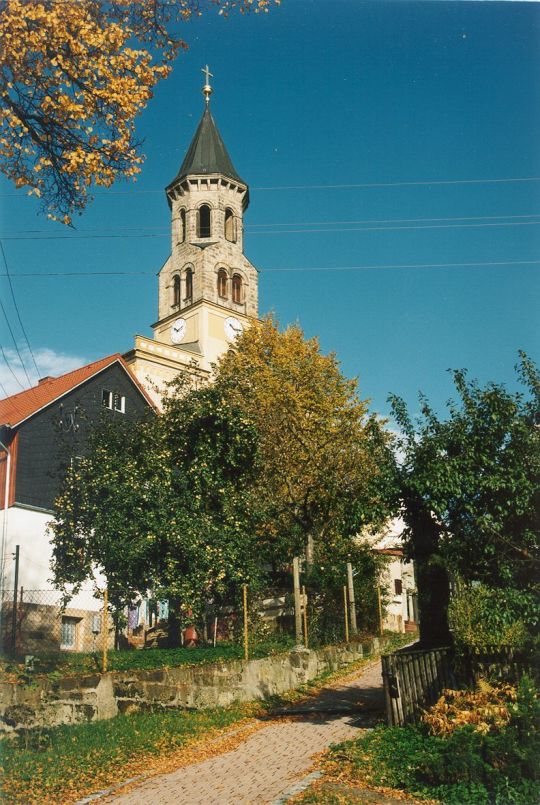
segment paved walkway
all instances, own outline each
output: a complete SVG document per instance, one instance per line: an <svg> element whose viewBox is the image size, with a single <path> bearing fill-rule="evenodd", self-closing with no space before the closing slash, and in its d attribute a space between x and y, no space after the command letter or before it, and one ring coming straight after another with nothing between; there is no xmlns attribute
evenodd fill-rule
<svg viewBox="0 0 540 805"><path fill-rule="evenodd" d="M332 743L353 738L383 712L383 699L380 663L376 663L340 687L325 688L306 705L293 707L294 721L282 716L270 718L267 725L251 735L231 751L147 780L129 792L108 798L106 802L120 805L232 805L281 802L284 794L301 778L308 774L314 763L313 756L323 751Z"/></svg>

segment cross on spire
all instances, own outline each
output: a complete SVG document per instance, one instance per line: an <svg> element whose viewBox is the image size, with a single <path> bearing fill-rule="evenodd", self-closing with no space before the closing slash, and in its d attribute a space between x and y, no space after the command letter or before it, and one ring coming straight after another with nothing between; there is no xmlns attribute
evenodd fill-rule
<svg viewBox="0 0 540 805"><path fill-rule="evenodd" d="M213 89L209 83L209 79L214 76L210 71L208 65L204 66L206 67L200 70L205 74L205 84L202 89L202 93L203 93L205 97L205 101L208 106L209 102L211 93L212 95Z"/></svg>

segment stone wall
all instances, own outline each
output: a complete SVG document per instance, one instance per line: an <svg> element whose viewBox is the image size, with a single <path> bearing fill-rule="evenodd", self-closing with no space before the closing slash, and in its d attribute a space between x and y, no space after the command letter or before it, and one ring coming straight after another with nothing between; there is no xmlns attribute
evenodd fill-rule
<svg viewBox="0 0 540 805"><path fill-rule="evenodd" d="M379 650L379 639L374 639L368 643L326 647L318 650L300 650L247 662L239 660L212 664L134 671L115 671L103 675L97 674L52 680L45 677L37 677L29 683L0 683L0 733L12 734L32 728L106 719L121 713L129 713L156 707L173 708L205 708L263 699L296 688L326 671L333 671Z"/></svg>

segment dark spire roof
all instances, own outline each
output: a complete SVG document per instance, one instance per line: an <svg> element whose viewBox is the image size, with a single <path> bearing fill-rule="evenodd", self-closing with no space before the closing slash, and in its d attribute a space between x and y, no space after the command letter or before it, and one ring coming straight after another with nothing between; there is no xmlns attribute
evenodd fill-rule
<svg viewBox="0 0 540 805"><path fill-rule="evenodd" d="M207 106L178 173L174 180L170 183L169 187L189 175L212 174L218 173L243 184L246 184L237 173L233 165L208 106Z"/></svg>

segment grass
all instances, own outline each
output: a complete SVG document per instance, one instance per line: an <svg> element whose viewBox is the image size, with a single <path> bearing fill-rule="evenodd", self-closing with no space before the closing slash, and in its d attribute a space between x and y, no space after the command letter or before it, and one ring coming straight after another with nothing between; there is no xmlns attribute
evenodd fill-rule
<svg viewBox="0 0 540 805"><path fill-rule="evenodd" d="M239 659L243 659L244 655L243 645L232 643L223 643L215 647L177 648L173 649L161 648L111 651L108 655L108 670L113 671L148 670L185 665L192 665ZM100 652L92 653L82 653L53 652L39 655L34 661L34 672L26 671L23 661L0 658L0 668L6 678L21 676L40 675L52 675L56 678L81 674L101 672L102 656ZM289 650L294 644L294 640L288 636L284 635L258 642L250 646L250 658L255 659Z"/></svg>
<svg viewBox="0 0 540 805"><path fill-rule="evenodd" d="M86 795L145 772L164 771L201 758L201 754L209 739L232 727L252 728L254 716L267 717L274 708L315 695L320 688L353 675L374 660L374 656L350 664L336 672L327 672L297 689L268 701L200 711L162 710L119 716L111 720L37 730L14 739L4 739L0 744L4 782L2 805L67 805ZM396 645L404 642L403 636L396 636L392 642ZM267 722L262 720L256 723L257 730ZM140 651L128 653L136 656L147 652ZM171 765L167 768L162 764L168 760ZM186 650L191 655L199 650Z"/></svg>
<svg viewBox="0 0 540 805"><path fill-rule="evenodd" d="M213 663L244 658L244 646L238 643L220 643L216 647L176 648L172 649L162 648L111 651L108 655L108 671L152 670L161 668ZM51 676L56 679L62 677L101 672L102 664L102 652L88 653L66 652L51 652L41 654L34 659L34 670L29 672L25 667L21 658L13 659L0 656L0 671L6 681L30 681L33 676L40 675ZM256 659L290 650L296 642L290 635L282 634L269 637L250 644L249 653L250 659ZM414 635L402 635L386 632L385 637L387 641L384 649L385 653L415 639Z"/></svg>
<svg viewBox="0 0 540 805"><path fill-rule="evenodd" d="M237 723L249 715L249 708L244 705L195 712L177 711L160 711L123 716L108 720L36 731L30 735L2 741L2 768L4 779L2 798L4 805L15 803L48 805L72 802L86 793L104 788L115 782L141 773L152 764L153 759L163 753L171 754L202 736Z"/></svg>

